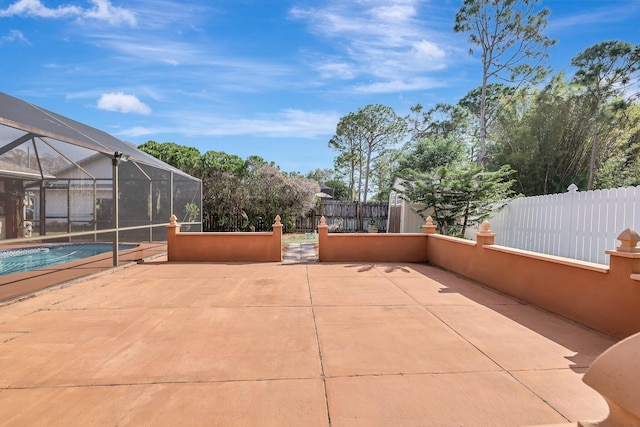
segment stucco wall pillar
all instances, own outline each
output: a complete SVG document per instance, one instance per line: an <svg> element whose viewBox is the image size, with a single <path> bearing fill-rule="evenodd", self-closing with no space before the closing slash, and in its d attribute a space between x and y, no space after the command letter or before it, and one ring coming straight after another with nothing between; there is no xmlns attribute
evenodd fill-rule
<svg viewBox="0 0 640 427"><path fill-rule="evenodd" d="M436 226L433 222L432 216L428 216L426 219L425 223L422 227L424 233L429 234L435 234L436 232Z"/></svg>
<svg viewBox="0 0 640 427"><path fill-rule="evenodd" d="M485 245L493 245L495 241L495 233L491 232L491 225L486 219L480 226L480 231L476 234L477 248L481 249Z"/></svg>
<svg viewBox="0 0 640 427"><path fill-rule="evenodd" d="M640 235L631 228L626 228L617 238L622 244L617 247L615 251L606 251L610 256L610 273L621 279L628 279L631 275L640 274L640 249L637 245L640 240ZM637 285L640 287L640 283Z"/></svg>
<svg viewBox="0 0 640 427"><path fill-rule="evenodd" d="M281 218L278 214L275 218L275 222L272 226L273 232L272 249L273 253L272 254L273 258L271 259L281 262L282 260L282 234L283 226L281 222Z"/></svg>
<svg viewBox="0 0 640 427"><path fill-rule="evenodd" d="M326 224L326 220L324 216L322 216L319 223L318 228L319 241L318 244L318 258L320 262L324 261L325 257L325 252L327 248L328 242L328 225Z"/></svg>
<svg viewBox="0 0 640 427"><path fill-rule="evenodd" d="M174 214L170 217L170 221L167 227L167 255L168 261L176 260L176 253L177 249L176 240L176 236L180 231L180 226L177 222L177 218Z"/></svg>

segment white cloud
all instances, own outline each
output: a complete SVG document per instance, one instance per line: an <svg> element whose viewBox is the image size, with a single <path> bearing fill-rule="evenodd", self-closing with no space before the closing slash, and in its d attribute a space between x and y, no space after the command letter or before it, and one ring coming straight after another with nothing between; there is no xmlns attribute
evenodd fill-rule
<svg viewBox="0 0 640 427"><path fill-rule="evenodd" d="M388 0L382 5L363 3L361 7L355 7L348 2L342 2L319 8L294 8L290 11L291 17L308 21L311 31L327 37L344 38L354 46L361 43L391 46L406 45L413 39L424 33L423 24L417 18L418 14L417 5L421 2L418 0L409 2L396 0Z"/></svg>
<svg viewBox="0 0 640 427"><path fill-rule="evenodd" d="M40 0L18 0L18 1L8 6L5 10L0 9L0 16L30 16L42 18L59 18L69 16L78 16L81 12L81 8L74 6L60 6L54 9L44 6Z"/></svg>
<svg viewBox="0 0 640 427"><path fill-rule="evenodd" d="M352 79L355 75L355 71L352 65L345 62L330 62L328 63L322 63L317 65L316 68L320 73L321 77L327 79L332 78L336 78L344 80Z"/></svg>
<svg viewBox="0 0 640 427"><path fill-rule="evenodd" d="M574 27L584 27L590 25L603 25L620 22L625 20L629 13L629 9L637 6L636 1L630 2L603 2L603 7L588 8L588 10L580 12L578 8L572 10L571 15L564 15L556 14L552 12L549 18L547 29L551 32L564 30L568 30Z"/></svg>
<svg viewBox="0 0 640 427"><path fill-rule="evenodd" d="M386 5L375 7L371 9L371 15L382 21L400 23L406 22L417 13L414 5L400 4L393 4L391 5Z"/></svg>
<svg viewBox="0 0 640 427"><path fill-rule="evenodd" d="M97 108L102 110L122 112L123 113L134 113L146 115L151 114L151 108L139 100L135 95L130 95L119 92L117 93L108 93L102 95L97 104Z"/></svg>
<svg viewBox="0 0 640 427"><path fill-rule="evenodd" d="M155 134L160 132L157 130L152 128L138 126L131 128L117 134L133 138ZM166 130L163 132L168 132Z"/></svg>
<svg viewBox="0 0 640 427"><path fill-rule="evenodd" d="M137 0L134 2L130 2L129 6L144 24L140 26L151 31L156 30L171 29L180 34L186 28L197 31L202 31L201 27L208 22L209 17L214 14L218 6L216 1L189 1L188 3L183 0Z"/></svg>
<svg viewBox="0 0 640 427"><path fill-rule="evenodd" d="M392 87L408 89L415 88L433 87L433 83L421 78L427 73L446 69L455 58L452 54L456 48L444 44L441 40L447 40L451 31L447 26L447 33L440 33L429 28L440 25L432 23L438 21L430 13L418 11L424 0L362 0L357 2L330 2L325 6L314 8L294 8L290 10L290 17L308 22L310 31L320 36L334 40L332 44L340 53L314 62L321 78L354 79L365 77L374 81L369 85L356 88L358 92L364 87L375 92L390 92ZM430 3L426 7L433 7Z"/></svg>
<svg viewBox="0 0 640 427"><path fill-rule="evenodd" d="M0 37L0 45L20 41L29 45L31 44L26 38L21 31L17 30L11 30L7 35L3 36Z"/></svg>
<svg viewBox="0 0 640 427"><path fill-rule="evenodd" d="M99 20L100 21L105 21L112 25L117 26L123 23L132 26L136 26L136 17L131 11L118 7L112 5L109 0L91 0L94 6L93 8L83 11L83 18Z"/></svg>
<svg viewBox="0 0 640 427"><path fill-rule="evenodd" d="M387 93L393 93L409 91L424 90L447 86L447 82L443 80L435 80L427 78L411 78L413 79L401 80L396 80L382 81L365 85L358 85L354 87L354 91L362 93L374 94Z"/></svg>
<svg viewBox="0 0 640 427"><path fill-rule="evenodd" d="M197 118L193 123L198 132L204 135L224 136L229 135L249 135L272 138L314 138L320 136L333 134L340 117L338 113L329 113L307 112L295 109L290 109L274 114L266 115L255 118L226 118L222 120L214 118L212 122L205 120L198 123Z"/></svg>
<svg viewBox="0 0 640 427"><path fill-rule="evenodd" d="M203 53L199 48L190 44L182 42L155 36L151 36L143 38L115 32L100 32L100 33L90 35L99 41L100 45L111 49L127 56L144 61L155 62L159 62L170 65L178 65L198 61L202 61Z"/></svg>
<svg viewBox="0 0 640 427"><path fill-rule="evenodd" d="M190 137L199 136L237 136L244 135L265 138L313 138L332 135L341 116L336 112L310 112L297 109L289 109L273 114L266 114L256 117L246 118L220 117L219 115L185 111L172 113L171 119L175 124L170 126L149 128L139 126L128 129L118 133L124 137L136 137L163 134L182 134Z"/></svg>
<svg viewBox="0 0 640 427"><path fill-rule="evenodd" d="M19 0L4 9L0 9L0 17L24 16L28 17L47 18L54 19L70 17L70 18L85 19L103 21L115 26L125 24L132 26L136 26L136 20L135 16L131 11L119 7L113 6L109 0L90 0L92 7L86 9L78 6L70 5L59 6L55 8L50 8L46 6L39 0Z"/></svg>
<svg viewBox="0 0 640 427"><path fill-rule="evenodd" d="M446 52L441 48L434 43L426 40L422 40L412 43L412 50L416 57L416 59L423 60L443 60L446 56Z"/></svg>

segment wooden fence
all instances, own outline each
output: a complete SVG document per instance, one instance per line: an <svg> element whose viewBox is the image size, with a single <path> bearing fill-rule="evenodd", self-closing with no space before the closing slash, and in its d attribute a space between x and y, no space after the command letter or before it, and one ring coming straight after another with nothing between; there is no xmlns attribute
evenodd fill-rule
<svg viewBox="0 0 640 427"><path fill-rule="evenodd" d="M253 224L254 230L250 229L247 219L240 213L235 214L231 220L227 217L222 225L219 217L205 212L203 215L203 231L208 232L239 232L248 231L265 232L271 230L271 220L259 219L256 224Z"/></svg>
<svg viewBox="0 0 640 427"><path fill-rule="evenodd" d="M330 232L353 232L366 231L369 225L374 225L378 228L379 232L386 232L388 213L388 202L370 202L364 203L345 201L323 200L319 207L311 211L303 218L299 218L296 222L296 227L294 231L301 232L311 232L316 231L321 217L324 216Z"/></svg>
<svg viewBox="0 0 640 427"><path fill-rule="evenodd" d="M380 232L386 232L389 202L369 202L362 204L358 202L323 200L319 206L307 213L305 217L297 218L295 228L291 230L289 226L285 226L284 232L316 232L321 216L325 216L330 232L353 232L366 231L369 225L375 225ZM203 231L212 232L227 232L250 231L245 217L238 213L232 221L228 220L224 225L220 225L219 218L205 212L203 218ZM266 221L258 221L252 231L262 232L271 230L271 220Z"/></svg>

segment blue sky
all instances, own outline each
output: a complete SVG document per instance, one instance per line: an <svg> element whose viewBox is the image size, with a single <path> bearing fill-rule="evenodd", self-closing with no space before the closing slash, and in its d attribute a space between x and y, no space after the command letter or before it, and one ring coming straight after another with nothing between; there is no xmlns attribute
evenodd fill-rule
<svg viewBox="0 0 640 427"><path fill-rule="evenodd" d="M332 167L335 154L326 145L341 117L368 104L386 104L405 116L417 102L429 107L439 102L454 103L481 82L478 59L469 56L465 36L452 31L454 17L462 0L191 0L187 2L176 0L0 0L0 91L54 111L136 144L152 140L196 147L201 151L217 150L245 157L254 154L275 162L285 171L301 171ZM551 50L549 62L555 72L573 73L569 60L580 51L600 41L615 39L640 44L640 0L542 0L540 4L551 9L547 34L559 41Z"/></svg>

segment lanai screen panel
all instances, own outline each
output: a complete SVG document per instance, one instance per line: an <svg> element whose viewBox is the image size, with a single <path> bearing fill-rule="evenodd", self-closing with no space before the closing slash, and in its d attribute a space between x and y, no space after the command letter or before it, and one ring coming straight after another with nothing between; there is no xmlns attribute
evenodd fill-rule
<svg viewBox="0 0 640 427"><path fill-rule="evenodd" d="M25 221L31 224L33 236L107 230L115 227L114 194L114 153L122 153L118 166L118 182L119 228L165 225L173 212L183 217L186 203L196 204L190 211L201 211L201 181L138 150L135 146L94 128L4 94L0 93L0 193L0 220L5 221L3 238L17 238ZM157 232L149 229L121 232L119 240L139 241L166 240L166 231L159 226ZM107 240L112 239L108 232L79 238Z"/></svg>

